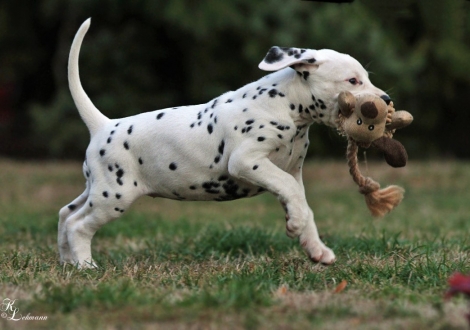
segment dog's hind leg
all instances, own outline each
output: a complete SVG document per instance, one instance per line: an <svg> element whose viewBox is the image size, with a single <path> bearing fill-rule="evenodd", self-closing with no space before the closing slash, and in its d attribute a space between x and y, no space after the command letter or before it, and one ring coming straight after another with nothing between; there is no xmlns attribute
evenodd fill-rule
<svg viewBox="0 0 470 330"><path fill-rule="evenodd" d="M97 267L92 258L91 249L91 242L93 237L97 230L107 223L119 217L135 200L140 195L127 193L125 197L118 193L111 194L111 189L96 191L95 187L90 188L90 193L81 209L69 216L65 222L65 229L71 257L71 263L75 264L81 268Z"/></svg>
<svg viewBox="0 0 470 330"><path fill-rule="evenodd" d="M65 224L68 218L79 211L84 205L88 197L89 193L89 187L87 182L86 190L83 193L70 203L65 206L59 211L58 234L58 246L60 257L60 263L69 263L73 262L67 237L66 227Z"/></svg>

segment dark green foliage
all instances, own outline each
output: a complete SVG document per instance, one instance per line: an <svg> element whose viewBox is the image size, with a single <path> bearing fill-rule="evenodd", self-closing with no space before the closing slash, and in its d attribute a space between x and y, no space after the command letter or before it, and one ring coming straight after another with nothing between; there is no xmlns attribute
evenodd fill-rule
<svg viewBox="0 0 470 330"><path fill-rule="evenodd" d="M398 108L408 110L416 117L413 125L397 135L413 157L445 155L470 157L470 141L467 137L467 124L470 120L466 95L470 87L470 6L464 1L404 0L387 3L381 1L367 0L341 5L302 1L271 0L262 2L242 0L227 1L153 0L125 1L68 1L56 0L31 2L20 0L7 2L0 7L2 26L0 34L0 86L14 85L14 94L9 95L14 120L2 123L0 137L14 141L16 145L4 144L1 150L11 154L28 156L82 157L88 141L88 135L68 92L66 73L68 51L75 32L86 18L92 17L92 25L82 47L80 67L84 87L98 108L111 119L166 107L205 102L226 91L235 89L264 75L256 66L272 45L320 49L329 48L351 54L370 70L372 83L389 92ZM332 129L315 126L311 131L310 155L342 156L345 142Z"/></svg>

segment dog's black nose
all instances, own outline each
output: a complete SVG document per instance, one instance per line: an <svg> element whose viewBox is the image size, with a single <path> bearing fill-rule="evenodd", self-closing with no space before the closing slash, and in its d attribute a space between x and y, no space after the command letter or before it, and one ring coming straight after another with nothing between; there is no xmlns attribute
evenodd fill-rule
<svg viewBox="0 0 470 330"><path fill-rule="evenodd" d="M390 97L386 94L382 95L381 98L385 101L387 105L389 105L391 101Z"/></svg>

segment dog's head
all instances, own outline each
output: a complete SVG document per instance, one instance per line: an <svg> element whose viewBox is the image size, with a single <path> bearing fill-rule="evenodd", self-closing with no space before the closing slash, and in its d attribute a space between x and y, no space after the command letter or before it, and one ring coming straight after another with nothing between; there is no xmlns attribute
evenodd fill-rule
<svg viewBox="0 0 470 330"><path fill-rule="evenodd" d="M259 68L266 71L277 71L289 67L296 70L302 82L308 84L311 92L323 100L329 109L334 109L338 96L341 91L348 91L355 95L366 93L375 95L380 97L388 104L390 100L389 96L382 90L374 86L369 79L368 73L359 62L349 55L326 49L318 50L294 48L283 48L275 46L268 51L266 56L259 65Z"/></svg>

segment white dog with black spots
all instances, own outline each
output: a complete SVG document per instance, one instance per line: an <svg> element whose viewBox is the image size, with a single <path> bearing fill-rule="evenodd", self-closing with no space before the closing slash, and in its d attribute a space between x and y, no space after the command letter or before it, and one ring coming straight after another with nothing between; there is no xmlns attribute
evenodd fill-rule
<svg viewBox="0 0 470 330"><path fill-rule="evenodd" d="M272 47L259 65L260 69L274 72L235 91L230 91L204 104L163 109L119 119L109 119L94 106L82 87L79 76L78 59L81 44L90 24L90 18L82 24L75 37L70 51L68 74L71 93L80 114L90 132L91 138L83 167L86 183L85 192L59 211L58 244L61 262L74 264L80 267L95 267L91 252L91 240L100 227L122 215L137 198L144 195L187 201L226 201L255 196L266 191L276 195L286 212L286 232L289 237L297 238L311 261L332 264L335 260L335 254L320 240L312 211L307 203L302 178L302 167L309 143L307 130L313 122L335 127L338 114L337 96L343 90L355 94L372 93L389 102L389 97L370 82L367 72L358 61L350 56L326 49L320 50Z"/></svg>

